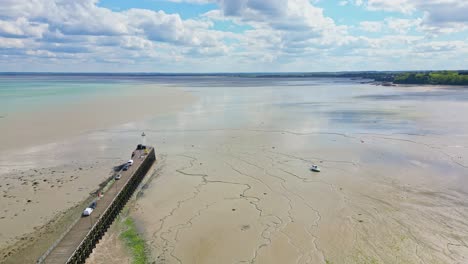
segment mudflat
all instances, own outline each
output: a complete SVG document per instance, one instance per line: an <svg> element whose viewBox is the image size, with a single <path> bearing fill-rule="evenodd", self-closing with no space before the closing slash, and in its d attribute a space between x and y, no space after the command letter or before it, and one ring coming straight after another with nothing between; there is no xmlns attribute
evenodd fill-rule
<svg viewBox="0 0 468 264"><path fill-rule="evenodd" d="M468 130L462 113L467 111L466 90L443 87L395 87L390 89L358 84L316 84L308 87L298 81L290 81L291 86L223 89L224 97L202 89L201 94L212 93L194 107L197 111L180 113L176 122L161 122L163 129L152 131L153 144L159 147L161 172L150 184L138 201L133 214L140 226L153 259L162 263L463 263L468 255L468 226L464 220L468 217L467 160ZM310 172L312 163L322 168L320 173Z"/></svg>

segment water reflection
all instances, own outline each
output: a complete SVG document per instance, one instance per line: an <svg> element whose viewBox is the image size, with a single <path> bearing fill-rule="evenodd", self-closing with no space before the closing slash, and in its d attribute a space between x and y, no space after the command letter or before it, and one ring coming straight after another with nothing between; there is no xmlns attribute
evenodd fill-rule
<svg viewBox="0 0 468 264"><path fill-rule="evenodd" d="M168 147L166 143L171 142L173 148L186 148L197 142L223 143L226 137L231 137L229 130L244 131L286 131L296 133L340 133L344 134L363 133L402 133L409 134L434 133L435 129L445 129L439 124L435 125L426 123L420 116L421 109L416 102L404 103L402 98L417 100L421 98L433 98L433 100L468 100L468 90L441 90L425 92L395 92L395 87L378 87L349 80L313 79L260 79L217 77L189 77L179 78L161 77L122 81L126 89L132 89L128 82L151 83L160 86L174 86L192 93L198 97L197 101L180 112L157 116L146 120L97 131L92 131L80 137L61 143L61 148L52 151L46 146L20 153L16 157L8 156L0 157L0 165L8 164L11 157L15 159L16 168L21 167L21 161L46 166L69 159L87 159L86 153L94 152L103 157L126 155L126 151L134 147L135 142L139 142L139 136L143 130L148 134L148 144ZM381 100L391 100L383 105ZM306 145L307 141L299 144Z"/></svg>

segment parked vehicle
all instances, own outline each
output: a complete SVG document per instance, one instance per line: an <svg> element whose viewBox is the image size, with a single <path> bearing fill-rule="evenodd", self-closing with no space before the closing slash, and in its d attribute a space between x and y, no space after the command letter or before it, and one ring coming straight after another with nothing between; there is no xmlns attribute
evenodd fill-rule
<svg viewBox="0 0 468 264"><path fill-rule="evenodd" d="M120 173L115 176L115 180L120 180L121 178L121 174Z"/></svg>
<svg viewBox="0 0 468 264"><path fill-rule="evenodd" d="M90 216L90 215L93 211L94 209L87 207L89 208L87 208L84 210L82 215L85 216Z"/></svg>
<svg viewBox="0 0 468 264"><path fill-rule="evenodd" d="M136 149L139 150L143 150L148 148L144 145L140 144L138 144Z"/></svg>
<svg viewBox="0 0 468 264"><path fill-rule="evenodd" d="M88 206L90 207L88 207L83 211L82 216L90 216L90 215L96 207L97 205L96 201L94 201Z"/></svg>
<svg viewBox="0 0 468 264"><path fill-rule="evenodd" d="M129 166L133 165L134 161L131 159L130 160L129 159L127 163Z"/></svg>
<svg viewBox="0 0 468 264"><path fill-rule="evenodd" d="M125 164L122 169L123 171L127 171L129 169L129 165L127 164Z"/></svg>

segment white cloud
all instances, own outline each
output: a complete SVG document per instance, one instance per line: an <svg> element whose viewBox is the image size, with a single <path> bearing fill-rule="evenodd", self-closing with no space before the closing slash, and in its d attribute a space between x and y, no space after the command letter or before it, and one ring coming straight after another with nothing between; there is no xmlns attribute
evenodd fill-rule
<svg viewBox="0 0 468 264"><path fill-rule="evenodd" d="M424 14L421 23L421 29L434 33L442 33L462 31L467 29L466 25L468 22L468 1L452 0L367 0L367 8L370 10L379 10L395 12L399 12L405 14L413 14L417 12L421 12Z"/></svg>
<svg viewBox="0 0 468 264"><path fill-rule="evenodd" d="M372 32L379 32L382 30L383 26L383 22L377 21L361 21L360 24L360 28L365 31Z"/></svg>
<svg viewBox="0 0 468 264"><path fill-rule="evenodd" d="M28 21L25 17L20 17L15 20L11 21L0 20L0 36L11 37L16 37L20 38L25 37L31 37L40 38L47 31L48 25L43 23L36 23Z"/></svg>
<svg viewBox="0 0 468 264"><path fill-rule="evenodd" d="M432 54L442 52L455 52L459 50L466 49L468 46L465 42L461 41L433 41L435 42L426 43L422 43L415 46L412 50L413 52L422 53L427 53Z"/></svg>
<svg viewBox="0 0 468 264"><path fill-rule="evenodd" d="M410 13L415 11L416 7L415 2L419 1L418 0L414 1L406 0L368 0L367 3L367 8L371 10L380 10L405 13Z"/></svg>
<svg viewBox="0 0 468 264"><path fill-rule="evenodd" d="M380 21L361 21L353 28L375 33L373 38L350 33L350 27L338 23L326 15L323 9L316 6L317 1L301 0L171 0L175 2L188 2L196 4L214 3L219 7L192 19L184 19L178 14L169 14L165 12L136 8L116 12L98 5L98 0L2 0L0 7L0 69L10 69L24 60L30 65L48 64L66 66L74 64L97 65L121 63L130 69L152 71L150 70L197 71L207 69L218 71L225 69L238 70L281 70L282 65L287 65L286 70L313 70L313 68L299 68L309 65L314 67L335 65L337 71L345 66L337 62L354 62L347 65L359 65L359 61L383 62L394 57L404 58L414 50L422 59L427 53L450 54L458 52L466 55L466 46L451 42L445 42L437 39L438 34L465 31L468 24L464 15L466 4L452 0L387 0L342 0L341 5L354 5L373 10L381 10L413 14L403 18L389 17ZM221 22L242 29L229 32L230 28L215 31L216 24ZM105 66L106 70L127 70ZM453 4L458 10L447 9ZM382 65L375 64L376 69Z"/></svg>
<svg viewBox="0 0 468 264"><path fill-rule="evenodd" d="M337 4L340 6L345 6L349 4L349 2L345 0L343 1L341 1Z"/></svg>
<svg viewBox="0 0 468 264"><path fill-rule="evenodd" d="M15 39L0 37L0 48L7 49L16 49L23 48L27 45L25 45L25 40L23 39Z"/></svg>
<svg viewBox="0 0 468 264"><path fill-rule="evenodd" d="M401 34L407 33L409 31L413 28L419 27L421 23L421 19L405 19L393 18L389 18L384 21L386 22L389 29L395 32L397 32Z"/></svg>

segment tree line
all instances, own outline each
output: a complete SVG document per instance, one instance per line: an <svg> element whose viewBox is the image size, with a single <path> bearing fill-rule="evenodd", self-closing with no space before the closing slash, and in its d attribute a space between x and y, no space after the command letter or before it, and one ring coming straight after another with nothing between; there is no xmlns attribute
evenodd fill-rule
<svg viewBox="0 0 468 264"><path fill-rule="evenodd" d="M395 75L393 83L398 84L416 84L449 85L468 85L468 72L446 71L442 71L440 72L435 72L413 73L415 72L407 73L402 73Z"/></svg>

